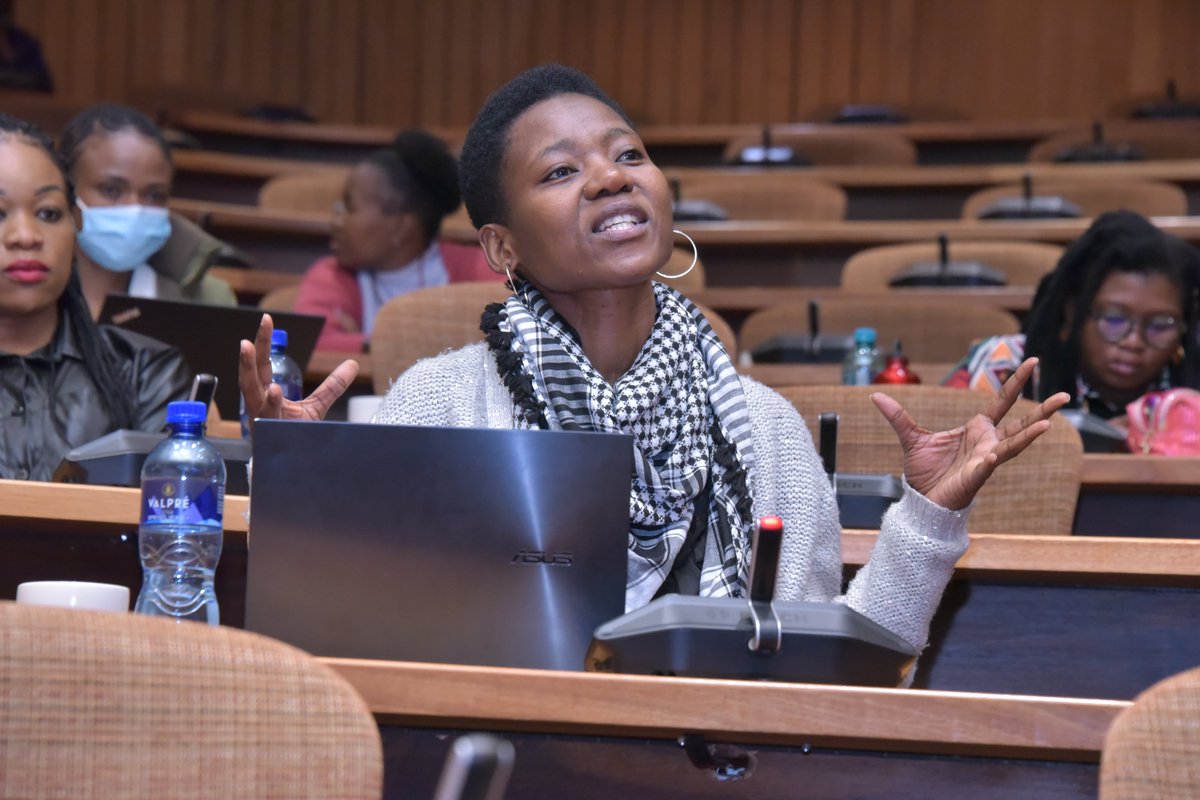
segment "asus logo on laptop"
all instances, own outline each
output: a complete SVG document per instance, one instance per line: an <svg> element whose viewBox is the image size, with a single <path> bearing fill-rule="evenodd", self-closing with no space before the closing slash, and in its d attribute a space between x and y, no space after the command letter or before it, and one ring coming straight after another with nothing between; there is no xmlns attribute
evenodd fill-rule
<svg viewBox="0 0 1200 800"><path fill-rule="evenodd" d="M510 563L515 564L558 566L571 566L573 562L573 555L568 552L550 552L534 550L521 550L513 557Z"/></svg>

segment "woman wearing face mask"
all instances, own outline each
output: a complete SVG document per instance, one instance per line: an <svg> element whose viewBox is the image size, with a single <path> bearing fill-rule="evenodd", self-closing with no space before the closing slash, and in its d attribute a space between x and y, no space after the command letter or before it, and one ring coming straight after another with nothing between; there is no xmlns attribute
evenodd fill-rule
<svg viewBox="0 0 1200 800"><path fill-rule="evenodd" d="M1022 334L990 338L979 345L944 383L994 392L1025 356L1041 358L1040 381L1028 387L1028 395L1039 400L1058 392L1071 394L1071 406L1120 424L1127 404L1150 391L1178 386L1200 388L1200 349L1196 344L1197 298L1200 293L1200 251L1184 241L1164 233L1146 219L1128 210L1103 213L1066 251L1053 271L1041 281Z"/></svg>
<svg viewBox="0 0 1200 800"><path fill-rule="evenodd" d="M206 274L211 266L232 249L167 209L173 175L170 150L160 130L142 113L126 106L101 104L81 112L65 128L58 143L61 156L76 191L83 222L78 235L80 277L92 315L97 318L108 293L236 306L236 298L227 283Z"/></svg>
<svg viewBox="0 0 1200 800"><path fill-rule="evenodd" d="M164 423L167 402L187 398L189 371L176 350L151 339L110 326L96 326L87 308L73 261L76 231L71 190L47 137L29 124L0 113L0 478L47 480L69 450L119 428L159 431Z"/></svg>
<svg viewBox="0 0 1200 800"><path fill-rule="evenodd" d="M376 418L383 423L435 426L623 432L632 435L634 467L630 489L626 607L632 610L665 593L737 598L746 594L750 537L756 517L776 513L786 522L776 597L791 600L842 601L921 648L944 586L966 545L965 518L973 499L997 465L1016 456L1045 430L1066 396L1053 396L1022 419L1003 419L1035 365L1027 361L987 410L948 432L922 430L896 401L878 392L872 399L895 429L904 454L905 496L887 513L873 555L844 592L837 503L803 419L782 396L739 374L703 314L680 293L653 279L670 259L673 245L671 191L624 111L585 75L551 64L522 74L490 96L467 135L462 154L463 195L492 270L512 277L515 290L506 302L489 307L481 318L485 341L420 362L395 381ZM251 417L319 418L355 373L354 361L342 363L309 399L290 403L270 381L270 320L266 317L256 341L242 343L240 381ZM397 458L420 458L420 453L396 453Z"/></svg>
<svg viewBox="0 0 1200 800"><path fill-rule="evenodd" d="M480 248L437 241L442 220L461 205L456 161L439 139L419 130L398 134L391 148L379 150L355 166L346 180L344 195L335 210L332 245L334 255L317 261L304 276L295 305L296 312L322 315L327 318L317 349L351 352L361 351L370 337L377 312L391 298L421 288L467 281L494 281L503 279L490 270Z"/></svg>

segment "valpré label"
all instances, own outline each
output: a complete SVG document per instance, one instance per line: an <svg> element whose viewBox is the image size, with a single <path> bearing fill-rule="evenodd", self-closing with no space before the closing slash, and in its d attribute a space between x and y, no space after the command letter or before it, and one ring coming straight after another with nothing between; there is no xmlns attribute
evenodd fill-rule
<svg viewBox="0 0 1200 800"><path fill-rule="evenodd" d="M141 519L142 524L162 524L193 525L221 528L223 519L224 486L218 483L161 478L143 481Z"/></svg>

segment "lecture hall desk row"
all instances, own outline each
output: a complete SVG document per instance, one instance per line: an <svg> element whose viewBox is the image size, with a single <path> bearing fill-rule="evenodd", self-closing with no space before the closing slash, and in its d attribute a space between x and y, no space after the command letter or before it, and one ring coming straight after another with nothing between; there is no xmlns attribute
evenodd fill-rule
<svg viewBox="0 0 1200 800"><path fill-rule="evenodd" d="M206 149L237 154L346 163L357 161L375 149L389 145L398 129L393 127L321 123L269 122L210 112L186 112L171 116L169 125L194 135ZM772 132L884 132L907 137L916 144L919 164L1024 163L1032 144L1056 134L1089 129L1093 120L1042 119L1013 121L944 120L882 125L799 123L772 125ZM761 125L738 123L690 125L641 125L638 131L655 161L664 166L719 165L726 143L735 138L761 134ZM465 136L465 128L429 128L431 132L458 146ZM1137 124L1162 129L1181 128L1196 123L1159 121ZM1128 120L1110 120L1109 126L1129 126Z"/></svg>
<svg viewBox="0 0 1200 800"><path fill-rule="evenodd" d="M1136 536L1144 533L1147 520L1154 520L1154 537L1200 539L1200 458L1163 458L1118 454L1089 453L1084 456L1080 490L1073 529L1076 534L1092 536ZM739 371L769 386L828 385L840 383L840 364L761 364L739 367ZM319 352L314 354L307 367L305 377L306 387L314 388L345 358L358 360L360 369L351 393L368 394L373 391L374 367L370 354ZM913 363L911 368L928 383L938 383L955 365Z"/></svg>
<svg viewBox="0 0 1200 800"><path fill-rule="evenodd" d="M1035 185L1042 180L1159 180L1179 184L1188 194L1191 213L1200 215L1200 160L1088 164L989 164L933 167L925 166L903 167L837 166L798 168L728 167L676 167L665 170L670 177L717 176L737 181L752 180L756 174L786 172L802 177L818 177L840 185L848 194L847 220L957 219L967 197L975 191L995 184L1018 183L1027 174L1032 175ZM318 170L345 171L345 166L317 162L184 150L174 154L175 169L174 196L182 198L254 205L261 185L275 175Z"/></svg>
<svg viewBox="0 0 1200 800"><path fill-rule="evenodd" d="M934 624L931 643L917 676L917 686L933 689L1128 699L1160 677L1200 664L1200 637L1195 635L1195 621L1200 618L1200 541L1192 539L1032 536L1014 534L973 534L971 547L960 563ZM0 532L6 557L0 560L0 598L13 598L17 582L38 578L97 579L140 587L140 570L136 553L137 489L0 481ZM243 625L246 557L247 499L230 495L226 508L226 546L216 578L223 622ZM843 537L844 559L851 568L866 562L877 532L848 530ZM1153 537L1157 530L1148 522L1142 536ZM1072 666L1075 658L1090 666L1082 671Z"/></svg>
<svg viewBox="0 0 1200 800"><path fill-rule="evenodd" d="M727 289L749 287L838 286L843 263L856 253L870 247L913 242L933 242L943 232L950 238L952 258L955 241L986 239L1036 241L1064 245L1076 239L1091 224L1089 220L1008 221L986 222L953 220L850 222L757 221L690 222L679 225L696 240L709 287ZM330 215L310 212L285 212L227 203L174 199L171 208L203 226L212 234L245 251L260 268L277 272L301 274L316 260L329 254ZM1200 217L1165 217L1154 220L1164 230L1194 242L1200 242ZM448 240L471 244L479 242L474 229L447 225L441 234Z"/></svg>
<svg viewBox="0 0 1200 800"><path fill-rule="evenodd" d="M359 689L380 722L388 761L388 796L429 796L449 732L465 729L496 729L517 743L518 767L509 797L609 797L614 793L671 798L792 796L799 785L823 797L1095 797L1098 755L1106 728L1134 694L1160 678L1200 663L1200 638L1193 634L1200 603L1200 542L978 534L956 570L917 673L918 691L530 671L473 667L327 659ZM137 589L141 582L136 553L137 490L0 481L0 534L7 557L0 564L0 597L11 598L21 580L49 577L114 581ZM239 626L244 618L247 499L230 496L226 508L226 548L216 576L223 620ZM740 781L721 782L689 765L674 740L689 733L748 749L756 756L754 774ZM868 558L876 534L849 530L842 536L845 561L852 569Z"/></svg>

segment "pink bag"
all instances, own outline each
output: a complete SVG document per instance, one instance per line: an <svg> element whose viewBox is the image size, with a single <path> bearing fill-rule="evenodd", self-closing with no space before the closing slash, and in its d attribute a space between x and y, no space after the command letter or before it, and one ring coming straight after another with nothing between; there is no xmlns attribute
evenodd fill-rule
<svg viewBox="0 0 1200 800"><path fill-rule="evenodd" d="M1130 450L1135 454L1175 456L1200 456L1200 392L1185 388L1175 388L1167 390L1148 393L1127 406L1128 432L1127 440Z"/></svg>

